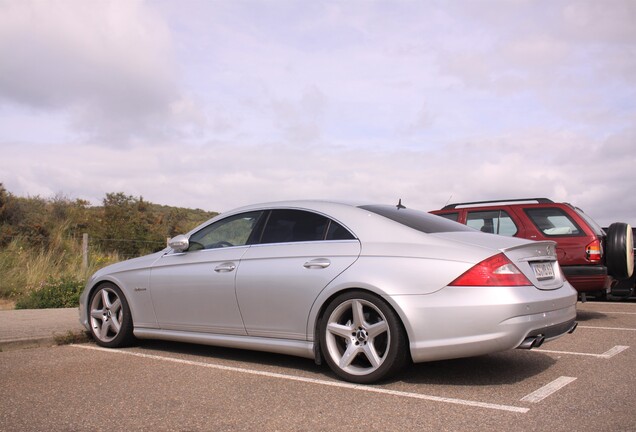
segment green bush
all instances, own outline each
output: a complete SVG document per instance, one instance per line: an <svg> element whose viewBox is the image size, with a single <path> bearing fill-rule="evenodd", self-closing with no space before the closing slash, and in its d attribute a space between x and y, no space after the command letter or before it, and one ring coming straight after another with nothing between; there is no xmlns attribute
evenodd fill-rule
<svg viewBox="0 0 636 432"><path fill-rule="evenodd" d="M84 282L70 277L64 277L55 279L48 279L41 288L30 292L24 297L20 299L16 302L16 309L33 309L56 308L70 308L79 306L79 298L84 286Z"/></svg>

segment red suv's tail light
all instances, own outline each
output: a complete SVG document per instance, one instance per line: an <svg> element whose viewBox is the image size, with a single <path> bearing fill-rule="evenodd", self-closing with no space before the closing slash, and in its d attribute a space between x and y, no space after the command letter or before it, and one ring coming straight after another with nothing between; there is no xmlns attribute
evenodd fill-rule
<svg viewBox="0 0 636 432"><path fill-rule="evenodd" d="M450 286L527 286L532 284L522 272L502 253L500 253L485 260L475 265L451 283Z"/></svg>
<svg viewBox="0 0 636 432"><path fill-rule="evenodd" d="M597 263L601 262L603 251L601 242L597 239L587 245L585 249L586 253L586 257L590 262Z"/></svg>

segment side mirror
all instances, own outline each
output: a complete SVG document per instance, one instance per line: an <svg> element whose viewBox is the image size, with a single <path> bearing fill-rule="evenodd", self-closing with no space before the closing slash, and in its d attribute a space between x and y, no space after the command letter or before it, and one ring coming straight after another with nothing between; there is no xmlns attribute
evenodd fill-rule
<svg viewBox="0 0 636 432"><path fill-rule="evenodd" d="M177 252L182 252L188 249L189 245L189 240L187 236L183 235L177 235L169 240L168 245L172 249Z"/></svg>

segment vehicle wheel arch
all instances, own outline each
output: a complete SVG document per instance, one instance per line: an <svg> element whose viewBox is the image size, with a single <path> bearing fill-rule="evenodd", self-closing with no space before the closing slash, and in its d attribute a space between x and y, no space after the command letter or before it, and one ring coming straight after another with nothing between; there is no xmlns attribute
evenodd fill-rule
<svg viewBox="0 0 636 432"><path fill-rule="evenodd" d="M91 326L91 312L93 299L100 290L110 287L116 289L111 291L116 298L121 297L121 306L124 316L121 329L116 331L115 338L118 342L112 344L103 342L98 340L97 335L93 334L94 330L89 328L89 332L98 345L109 347L122 347L129 346L135 343L136 339L134 335L134 323L135 319L133 313L130 303L126 293L116 281L107 278L95 282L87 293L85 308L89 327ZM119 334L121 331L122 335Z"/></svg>
<svg viewBox="0 0 636 432"><path fill-rule="evenodd" d="M122 288L122 284L117 280L113 278L105 278L95 281L88 291L85 300L84 305L87 309L85 310L90 311L90 301L95 291L99 290L102 286L106 284L110 284L114 285L121 291L130 306L130 300L128 295L124 289ZM134 311L130 307L130 313L134 324L135 320Z"/></svg>
<svg viewBox="0 0 636 432"><path fill-rule="evenodd" d="M340 295L352 292L359 292L368 294L376 297L387 305L398 316L400 325L407 342L407 346L410 346L410 342L411 338L410 329L405 326L405 319L403 311L396 303L391 300L391 297L378 290L356 286L350 286L333 292L321 302L317 312L316 317L313 321L313 337L315 360L317 364L322 364L322 353L320 345L320 328L322 320L325 319L325 312L331 303ZM411 354L409 348L408 353L409 360L411 360Z"/></svg>

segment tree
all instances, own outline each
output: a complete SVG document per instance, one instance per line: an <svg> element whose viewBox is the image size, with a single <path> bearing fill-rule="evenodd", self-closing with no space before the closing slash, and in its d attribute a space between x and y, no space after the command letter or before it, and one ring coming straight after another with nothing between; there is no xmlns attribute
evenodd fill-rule
<svg viewBox="0 0 636 432"><path fill-rule="evenodd" d="M142 197L138 198L120 192L116 193L108 193L103 201L104 207L103 239L105 248L116 251L126 256L136 256L160 248L165 242L160 234L152 229L155 218L151 207L144 201Z"/></svg>

